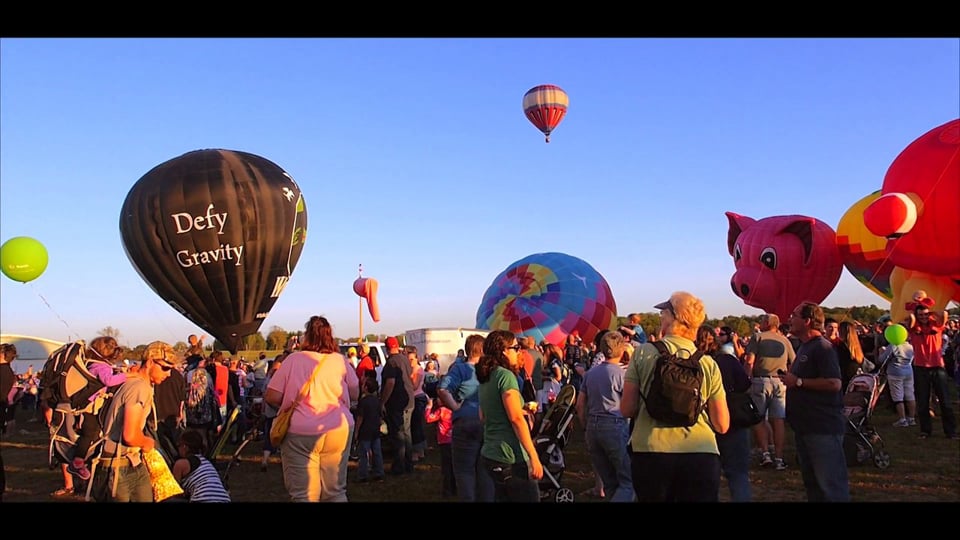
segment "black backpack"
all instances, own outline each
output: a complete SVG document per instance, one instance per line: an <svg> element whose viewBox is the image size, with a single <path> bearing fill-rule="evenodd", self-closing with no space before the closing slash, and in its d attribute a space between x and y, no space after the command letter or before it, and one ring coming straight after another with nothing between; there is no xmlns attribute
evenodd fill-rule
<svg viewBox="0 0 960 540"><path fill-rule="evenodd" d="M660 423L670 427L689 427L695 425L699 416L705 407L701 391L704 374L699 362L703 354L697 350L688 358L678 357L676 353L671 353L663 342L657 341L652 344L657 348L659 353L653 373L653 377L647 397L641 393L648 414Z"/></svg>
<svg viewBox="0 0 960 540"><path fill-rule="evenodd" d="M89 372L85 356L86 344L81 340L67 343L51 353L45 362L40 375L41 399L47 402L53 408L68 402L74 411L79 411L88 407L90 397L105 386L98 378Z"/></svg>

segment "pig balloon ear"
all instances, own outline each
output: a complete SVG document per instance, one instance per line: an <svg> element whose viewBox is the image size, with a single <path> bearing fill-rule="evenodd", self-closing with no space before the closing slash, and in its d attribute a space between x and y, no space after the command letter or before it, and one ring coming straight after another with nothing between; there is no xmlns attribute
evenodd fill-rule
<svg viewBox="0 0 960 540"><path fill-rule="evenodd" d="M752 218L744 216L731 212L726 212L725 215L727 216L729 224L727 241L728 247L728 252L732 257L734 254L734 248L741 232L757 221Z"/></svg>
<svg viewBox="0 0 960 540"><path fill-rule="evenodd" d="M380 317L379 308L377 299L378 281L372 278L358 278L353 284L353 290L359 296L366 299L369 313L374 322L380 322Z"/></svg>

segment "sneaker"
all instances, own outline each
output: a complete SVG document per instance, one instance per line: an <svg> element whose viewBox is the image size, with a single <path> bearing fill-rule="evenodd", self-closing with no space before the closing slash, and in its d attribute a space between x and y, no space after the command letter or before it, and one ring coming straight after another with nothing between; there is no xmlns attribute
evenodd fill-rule
<svg viewBox="0 0 960 540"><path fill-rule="evenodd" d="M930 437L930 434L923 432L921 432L919 436L919 439L926 439Z"/></svg>
<svg viewBox="0 0 960 540"><path fill-rule="evenodd" d="M760 464L763 467L773 464L773 460L770 453L768 452L763 452Z"/></svg>
<svg viewBox="0 0 960 540"><path fill-rule="evenodd" d="M912 417L908 417L907 420L909 426L913 426L917 425L916 419Z"/></svg>
<svg viewBox="0 0 960 540"><path fill-rule="evenodd" d="M82 462L78 464L74 461L71 461L68 465L67 470L72 474L84 481L90 480L91 475L90 471L86 467L85 463Z"/></svg>
<svg viewBox="0 0 960 540"><path fill-rule="evenodd" d="M65 497L74 495L73 489L61 488L51 493L51 497Z"/></svg>
<svg viewBox="0 0 960 540"><path fill-rule="evenodd" d="M891 425L894 427L907 427L910 425L909 421L905 418L900 418Z"/></svg>
<svg viewBox="0 0 960 540"><path fill-rule="evenodd" d="M953 440L957 440L960 439L960 434L955 433L953 434L947 435L947 439Z"/></svg>
<svg viewBox="0 0 960 540"><path fill-rule="evenodd" d="M780 471L786 470L788 468L787 467L784 461L780 458L777 458L774 460L775 470Z"/></svg>

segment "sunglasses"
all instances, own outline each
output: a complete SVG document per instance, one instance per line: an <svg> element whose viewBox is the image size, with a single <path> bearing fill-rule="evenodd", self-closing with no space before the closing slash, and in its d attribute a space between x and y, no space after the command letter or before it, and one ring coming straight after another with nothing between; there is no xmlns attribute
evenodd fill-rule
<svg viewBox="0 0 960 540"><path fill-rule="evenodd" d="M727 336L730 334L722 332L717 335L719 336Z"/></svg>
<svg viewBox="0 0 960 540"><path fill-rule="evenodd" d="M158 366L162 371L167 372L171 371L173 369L172 366L160 365L158 363Z"/></svg>
<svg viewBox="0 0 960 540"><path fill-rule="evenodd" d="M522 349L522 346L518 345L513 345L515 346L509 346L504 349L510 350L508 349L510 349L514 350L518 352Z"/></svg>

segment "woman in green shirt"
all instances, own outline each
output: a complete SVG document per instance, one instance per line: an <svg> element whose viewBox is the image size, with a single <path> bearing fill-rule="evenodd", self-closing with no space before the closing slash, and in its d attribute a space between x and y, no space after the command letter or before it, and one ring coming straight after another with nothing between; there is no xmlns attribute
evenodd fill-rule
<svg viewBox="0 0 960 540"><path fill-rule="evenodd" d="M530 431L529 415L524 409L518 382L520 367L519 352L522 348L511 331L495 330L484 339L483 355L477 364L476 371L479 384L479 403L484 432L481 459L484 469L492 478L495 488L495 502L538 502L540 498L538 481L543 477L543 468L536 451Z"/></svg>

